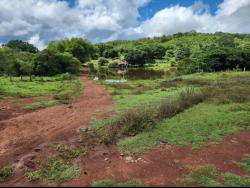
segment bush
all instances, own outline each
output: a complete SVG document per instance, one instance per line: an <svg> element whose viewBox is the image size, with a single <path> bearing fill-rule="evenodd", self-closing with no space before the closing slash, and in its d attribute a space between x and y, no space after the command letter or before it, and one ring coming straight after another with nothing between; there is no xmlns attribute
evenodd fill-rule
<svg viewBox="0 0 250 188"><path fill-rule="evenodd" d="M14 170L15 169L11 166L5 166L7 167L2 167L4 168L0 169L0 182L4 181L11 176Z"/></svg>
<svg viewBox="0 0 250 188"><path fill-rule="evenodd" d="M104 65L109 63L109 62L106 58L100 57L98 60L99 67L100 66L104 66Z"/></svg>

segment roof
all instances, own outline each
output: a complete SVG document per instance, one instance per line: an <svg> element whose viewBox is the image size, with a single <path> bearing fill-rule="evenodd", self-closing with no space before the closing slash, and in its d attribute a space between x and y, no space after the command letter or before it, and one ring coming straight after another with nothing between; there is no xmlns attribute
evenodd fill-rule
<svg viewBox="0 0 250 188"><path fill-rule="evenodd" d="M118 64L119 65L124 65L125 63L125 62L118 59L117 59L113 61L115 62L114 63Z"/></svg>

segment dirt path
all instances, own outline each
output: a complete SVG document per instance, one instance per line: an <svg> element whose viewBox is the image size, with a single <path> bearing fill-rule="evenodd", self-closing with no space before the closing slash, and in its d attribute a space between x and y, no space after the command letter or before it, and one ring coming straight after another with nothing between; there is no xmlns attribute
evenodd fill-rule
<svg viewBox="0 0 250 188"><path fill-rule="evenodd" d="M86 75L81 75L80 78L84 85L83 95L78 100L74 102L70 108L66 105L60 105L43 109L30 113L18 116L4 121L0 121L0 164L4 164L16 160L20 156L31 151L38 145L58 140L66 140L77 134L80 127L86 127L92 116L99 109L107 110L112 108L112 100L102 88L88 80Z"/></svg>

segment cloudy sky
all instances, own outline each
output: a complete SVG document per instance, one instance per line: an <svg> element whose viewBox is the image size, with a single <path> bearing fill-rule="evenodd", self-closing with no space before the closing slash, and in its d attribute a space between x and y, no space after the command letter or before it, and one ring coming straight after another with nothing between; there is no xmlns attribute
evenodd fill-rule
<svg viewBox="0 0 250 188"><path fill-rule="evenodd" d="M250 33L250 0L148 0L0 0L0 44L5 43L12 39L19 39L27 41L35 45L40 49L44 48L49 41L63 38L78 37L83 37L94 43L118 39L134 39L144 37L158 36L164 34L172 34L178 32L185 32L193 30L200 32L214 32L219 31L237 33Z"/></svg>

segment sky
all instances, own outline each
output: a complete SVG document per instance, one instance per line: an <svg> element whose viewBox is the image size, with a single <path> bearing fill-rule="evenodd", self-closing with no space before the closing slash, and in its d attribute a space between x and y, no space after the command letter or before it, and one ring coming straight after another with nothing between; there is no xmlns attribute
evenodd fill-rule
<svg viewBox="0 0 250 188"><path fill-rule="evenodd" d="M213 33L217 31L235 33L250 33L250 0L154 0L21 0L0 0L0 45L14 39L18 39L26 41L35 45L40 49L44 49L50 41L74 37L82 37L94 43L120 39L130 40L145 37L149 37L173 34L179 32L187 32L194 30L198 32Z"/></svg>

